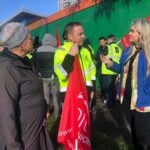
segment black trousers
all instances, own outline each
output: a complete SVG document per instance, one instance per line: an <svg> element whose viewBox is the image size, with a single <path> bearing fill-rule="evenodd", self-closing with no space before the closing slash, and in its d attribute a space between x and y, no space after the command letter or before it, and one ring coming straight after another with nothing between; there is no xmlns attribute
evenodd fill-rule
<svg viewBox="0 0 150 150"><path fill-rule="evenodd" d="M102 86L107 100L107 104L108 108L113 108L115 104L116 94L116 87L115 83L117 75L102 75Z"/></svg>
<svg viewBox="0 0 150 150"><path fill-rule="evenodd" d="M125 110L123 107L126 119L128 122L131 129L131 131L133 143L135 150L150 150L150 112L144 113L138 112L134 110L130 110L126 108Z"/></svg>

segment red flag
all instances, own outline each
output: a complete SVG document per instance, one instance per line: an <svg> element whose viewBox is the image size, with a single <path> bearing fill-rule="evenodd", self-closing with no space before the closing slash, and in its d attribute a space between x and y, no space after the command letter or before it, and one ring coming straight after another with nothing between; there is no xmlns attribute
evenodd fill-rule
<svg viewBox="0 0 150 150"><path fill-rule="evenodd" d="M56 29L56 34L57 46L58 48L61 44L61 40L59 32L57 27Z"/></svg>
<svg viewBox="0 0 150 150"><path fill-rule="evenodd" d="M58 135L58 142L63 144L66 150L91 150L90 135L90 119L88 105L88 99L87 92L84 79L83 80L83 76L78 58L79 57L76 57L74 63L74 68L69 77L69 81L68 88L66 94L60 123Z"/></svg>
<svg viewBox="0 0 150 150"><path fill-rule="evenodd" d="M125 48L129 47L131 43L129 39L130 37L128 33L127 35L126 35L121 39L121 43L123 47L124 48Z"/></svg>
<svg viewBox="0 0 150 150"><path fill-rule="evenodd" d="M129 34L127 34L121 39L121 43L123 47L124 48L125 48L129 47L131 43L129 39L130 38ZM149 21L150 21L150 16L146 17L146 20Z"/></svg>
<svg viewBox="0 0 150 150"><path fill-rule="evenodd" d="M145 19L148 21L150 21L150 16L149 16Z"/></svg>

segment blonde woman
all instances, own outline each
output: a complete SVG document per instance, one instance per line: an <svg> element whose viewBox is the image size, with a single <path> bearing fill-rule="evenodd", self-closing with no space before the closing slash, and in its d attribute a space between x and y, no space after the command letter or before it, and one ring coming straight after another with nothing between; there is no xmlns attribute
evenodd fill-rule
<svg viewBox="0 0 150 150"><path fill-rule="evenodd" d="M120 92L121 90L120 98L121 104L122 104L125 115L130 125L132 133L134 143L135 147L136 150L148 150L150 147L150 23L144 19L137 19L132 22L129 34L131 43L132 43L130 47L124 50L122 56L120 60L120 64L113 62L105 56L103 56L103 62L108 65L106 66L116 72L121 73L121 81Z"/></svg>

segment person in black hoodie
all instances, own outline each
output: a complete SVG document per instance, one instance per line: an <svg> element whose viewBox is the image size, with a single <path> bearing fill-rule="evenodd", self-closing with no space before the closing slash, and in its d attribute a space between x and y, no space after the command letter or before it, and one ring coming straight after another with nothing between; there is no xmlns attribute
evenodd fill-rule
<svg viewBox="0 0 150 150"><path fill-rule="evenodd" d="M37 50L36 56L36 60L37 64L36 65L38 72L41 76L43 81L44 91L44 96L46 100L48 105L50 106L52 101L50 98L51 98L51 94L52 96L54 108L54 114L56 118L58 117L59 113L59 100L58 98L59 88L57 79L54 74L54 55L56 48L57 43L56 39L53 35L46 33L43 38L42 43L42 44Z"/></svg>

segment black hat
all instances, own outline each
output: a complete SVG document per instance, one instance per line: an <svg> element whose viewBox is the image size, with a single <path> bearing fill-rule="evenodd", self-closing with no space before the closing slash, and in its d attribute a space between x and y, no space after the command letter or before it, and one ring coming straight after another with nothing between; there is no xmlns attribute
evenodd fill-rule
<svg viewBox="0 0 150 150"><path fill-rule="evenodd" d="M107 38L107 39L110 38L114 40L116 40L116 36L114 34L110 34Z"/></svg>

